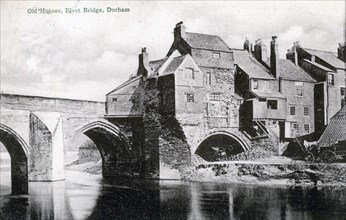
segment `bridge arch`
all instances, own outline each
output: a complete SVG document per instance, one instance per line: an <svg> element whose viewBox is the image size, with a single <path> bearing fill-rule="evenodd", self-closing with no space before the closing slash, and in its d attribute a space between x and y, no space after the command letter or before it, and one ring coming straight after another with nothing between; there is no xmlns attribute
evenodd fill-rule
<svg viewBox="0 0 346 220"><path fill-rule="evenodd" d="M67 144L72 144L77 138L83 134L92 140L98 149L100 153L102 160L102 170L103 176L116 176L121 173L119 169L127 164L131 163L131 146L129 141L125 134L116 126L104 119L102 119L95 121L91 122L83 126L76 130Z"/></svg>
<svg viewBox="0 0 346 220"><path fill-rule="evenodd" d="M28 194L28 159L29 149L27 144L21 136L12 129L5 125L0 123L0 140L3 144L7 150L10 155L11 159L11 176L12 194Z"/></svg>
<svg viewBox="0 0 346 220"><path fill-rule="evenodd" d="M216 131L211 131L203 135L201 139L197 143L194 147L193 154L196 154L201 157L208 162L215 161L219 160L220 158L235 155L245 151L249 150L250 146L243 138L235 133L230 132L228 131L218 130Z"/></svg>

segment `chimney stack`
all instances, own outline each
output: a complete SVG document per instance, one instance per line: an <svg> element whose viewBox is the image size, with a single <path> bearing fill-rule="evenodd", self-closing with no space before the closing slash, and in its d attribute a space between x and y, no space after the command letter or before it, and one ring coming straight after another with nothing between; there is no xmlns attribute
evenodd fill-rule
<svg viewBox="0 0 346 220"><path fill-rule="evenodd" d="M180 38L184 38L185 36L185 29L186 29L182 21L178 22L180 23L177 23L175 28L174 29L174 40L176 40Z"/></svg>
<svg viewBox="0 0 346 220"><path fill-rule="evenodd" d="M272 74L274 77L279 78L278 66L279 60L279 53L277 40L277 36L272 36L272 39L270 47L270 66Z"/></svg>
<svg viewBox="0 0 346 220"><path fill-rule="evenodd" d="M291 61L296 65L298 65L298 49L300 46L300 45L299 41L295 41L294 43L293 41L293 45L292 48L287 50L286 56L286 60L287 59Z"/></svg>
<svg viewBox="0 0 346 220"><path fill-rule="evenodd" d="M252 44L250 42L246 36L243 47L245 49L243 50L247 50L250 54L252 51Z"/></svg>
<svg viewBox="0 0 346 220"><path fill-rule="evenodd" d="M146 47L144 47L144 49L143 47L140 55L139 53L139 65L137 73L137 77L138 76L142 75L146 77L151 73L151 68L149 66L149 62L148 55L146 51Z"/></svg>
<svg viewBox="0 0 346 220"><path fill-rule="evenodd" d="M346 47L345 49L346 45L346 42L342 43L339 43L339 46L337 50L338 54L338 58L344 61L345 63L346 61Z"/></svg>
<svg viewBox="0 0 346 220"><path fill-rule="evenodd" d="M255 41L254 52L255 58L260 62L266 63L267 61L267 50L266 45L264 45L261 39L259 39Z"/></svg>

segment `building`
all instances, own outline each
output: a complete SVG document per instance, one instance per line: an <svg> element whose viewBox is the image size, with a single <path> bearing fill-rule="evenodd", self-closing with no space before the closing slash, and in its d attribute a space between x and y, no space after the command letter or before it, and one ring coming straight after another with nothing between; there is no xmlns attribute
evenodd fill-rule
<svg viewBox="0 0 346 220"><path fill-rule="evenodd" d="M315 113L315 124L316 130L323 131L326 125L330 123L331 117L337 113L346 103L346 74L345 51L345 44L339 44L338 53L337 53L306 48L301 47L298 42L295 42L293 46L286 55L287 59L289 59L294 63L302 68L313 78L317 81L314 91L315 99L314 107Z"/></svg>
<svg viewBox="0 0 346 220"><path fill-rule="evenodd" d="M303 66L289 60L279 59L277 37L273 37L270 46L270 56L267 56L266 47L261 40L256 41L254 51L248 39L244 44L244 50L230 49L227 45L219 36L206 34L187 32L183 23L179 22L174 29L174 37L173 42L166 56L162 59L150 61L145 47L141 50L137 71L129 77L127 81L107 94L106 113L106 118L126 132L133 150L141 160L138 164L144 172L144 176L164 178L165 173L179 173L180 168L198 160L215 161L219 160L221 155L226 159L255 148L260 149L271 149L272 153L287 145L287 139L314 133L315 129L315 84L319 81L309 74Z"/></svg>
<svg viewBox="0 0 346 220"><path fill-rule="evenodd" d="M131 74L127 81L107 94L106 113L106 118L121 128L130 131L128 135L132 136L133 148L144 160L141 166L154 177L162 176L167 168L175 170L182 165L186 165L200 158L209 161L215 161L219 153L229 156L237 154L248 150L252 144L250 140L239 128L239 110L242 98L234 92L234 73L233 52L219 36L186 32L184 26L181 21L174 29L174 39L167 56L159 60L150 61L145 47L139 56L139 66L135 74Z"/></svg>
<svg viewBox="0 0 346 220"><path fill-rule="evenodd" d="M246 130L253 135L267 135L279 145L279 142L285 142L286 139L313 133L315 131L314 124L314 85L316 81L300 67L288 60L279 59L277 38L275 35L271 41L270 52L270 58L267 57L267 50L265 45L260 39L255 42L254 51L250 42L247 39L244 44L244 50L234 50L235 62L236 67L235 88L236 92L241 95L244 99L241 112L241 120Z"/></svg>

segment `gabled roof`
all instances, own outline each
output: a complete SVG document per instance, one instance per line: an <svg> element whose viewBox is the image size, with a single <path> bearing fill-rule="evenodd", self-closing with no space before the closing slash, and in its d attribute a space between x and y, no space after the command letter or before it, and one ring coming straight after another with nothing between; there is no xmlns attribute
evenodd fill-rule
<svg viewBox="0 0 346 220"><path fill-rule="evenodd" d="M251 55L246 51L242 50L235 50L233 51L234 55L234 63L240 67L245 73L249 75L249 78L268 79L276 79L269 73L271 72L260 63Z"/></svg>
<svg viewBox="0 0 346 220"><path fill-rule="evenodd" d="M337 54L329 51L324 51L312 49L304 48L302 48L302 49L310 54L315 56L321 59L332 66L336 68L342 69L346 69L346 63L341 60L337 57Z"/></svg>
<svg viewBox="0 0 346 220"><path fill-rule="evenodd" d="M185 54L185 56L181 56L173 58L170 63L169 63L167 67L162 74L165 74L174 73L182 63L184 60L186 56Z"/></svg>
<svg viewBox="0 0 346 220"><path fill-rule="evenodd" d="M307 59L303 59L303 61L304 61L311 64L312 65L313 65L318 68L322 69L322 70L330 72L334 72L334 71L318 63L311 61Z"/></svg>
<svg viewBox="0 0 346 220"><path fill-rule="evenodd" d="M215 50L220 51L231 52L230 48L227 45L219 36L206 34L196 33L186 32L184 37L183 39L188 43L191 48L203 49L210 50Z"/></svg>
<svg viewBox="0 0 346 220"><path fill-rule="evenodd" d="M337 141L339 141L346 140L346 106L345 106L331 118L330 124L329 124L318 142L318 145L322 147L326 147L330 145L328 144L333 144Z"/></svg>
<svg viewBox="0 0 346 220"><path fill-rule="evenodd" d="M312 82L312 83L316 82L310 75L301 68L292 62L288 60L284 60L280 59L279 62L278 69L280 77L285 80L300 81L308 82Z"/></svg>

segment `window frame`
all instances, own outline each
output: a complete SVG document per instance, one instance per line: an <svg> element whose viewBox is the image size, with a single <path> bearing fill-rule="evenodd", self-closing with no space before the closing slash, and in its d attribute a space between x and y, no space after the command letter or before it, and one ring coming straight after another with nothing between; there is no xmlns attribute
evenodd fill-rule
<svg viewBox="0 0 346 220"><path fill-rule="evenodd" d="M278 100L276 99L267 99L267 110L278 110L279 108L278 104ZM276 108L269 108L270 104L270 102L276 102Z"/></svg>
<svg viewBox="0 0 346 220"><path fill-rule="evenodd" d="M334 73L330 73L330 71L327 75L327 84L333 86L335 85L335 78Z"/></svg>
<svg viewBox="0 0 346 220"><path fill-rule="evenodd" d="M211 72L207 72L206 75L206 83L207 85L211 85L212 83L211 84L212 76Z"/></svg>
<svg viewBox="0 0 346 220"><path fill-rule="evenodd" d="M193 104L194 100L194 94L192 93L186 93L186 102L192 102Z"/></svg>
<svg viewBox="0 0 346 220"><path fill-rule="evenodd" d="M289 112L290 116L295 116L296 114L296 106L294 105L289 105ZM292 114L292 110L291 112L292 107L294 110L294 114Z"/></svg>
<svg viewBox="0 0 346 220"><path fill-rule="evenodd" d="M212 55L213 59L220 59L221 55L220 52L212 52Z"/></svg>
<svg viewBox="0 0 346 220"><path fill-rule="evenodd" d="M259 84L258 79L252 79L251 84L252 91L253 90L258 90L259 88Z"/></svg>
<svg viewBox="0 0 346 220"><path fill-rule="evenodd" d="M304 93L304 86L302 82L295 82L295 96L299 97L303 97Z"/></svg>
<svg viewBox="0 0 346 220"><path fill-rule="evenodd" d="M309 134L310 132L310 124L304 124L303 127L303 133L305 134ZM306 130L306 126L308 126L307 133Z"/></svg>
<svg viewBox="0 0 346 220"><path fill-rule="evenodd" d="M192 68L187 67L185 68L184 69L184 78L191 79L195 79L194 69Z"/></svg>
<svg viewBox="0 0 346 220"><path fill-rule="evenodd" d="M209 101L213 101L217 102L221 101L221 93L210 93L209 96Z"/></svg>
<svg viewBox="0 0 346 220"><path fill-rule="evenodd" d="M310 106L303 106L303 116L306 117L310 117L310 113L311 115L310 110ZM305 109L306 111L306 107L308 109L307 114L304 113L306 113Z"/></svg>

